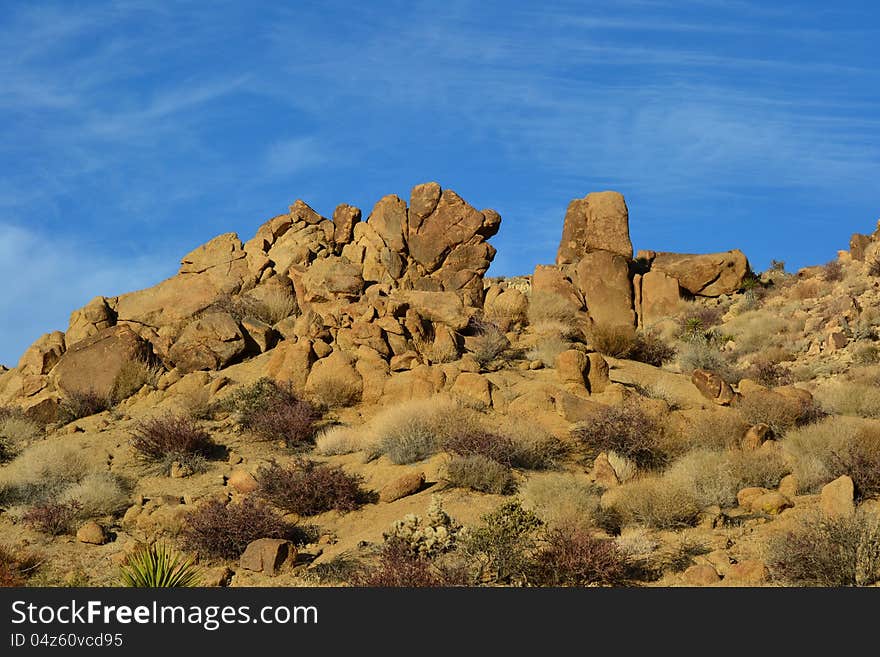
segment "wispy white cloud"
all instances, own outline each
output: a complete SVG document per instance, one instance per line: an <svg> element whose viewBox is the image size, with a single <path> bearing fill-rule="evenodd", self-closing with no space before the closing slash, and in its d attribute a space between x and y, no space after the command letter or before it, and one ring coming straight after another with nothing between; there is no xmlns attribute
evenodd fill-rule
<svg viewBox="0 0 880 657"><path fill-rule="evenodd" d="M267 173L274 176L294 174L304 170L318 167L330 161L331 153L327 145L314 137L297 137L278 141L269 145L265 157L265 165Z"/></svg>

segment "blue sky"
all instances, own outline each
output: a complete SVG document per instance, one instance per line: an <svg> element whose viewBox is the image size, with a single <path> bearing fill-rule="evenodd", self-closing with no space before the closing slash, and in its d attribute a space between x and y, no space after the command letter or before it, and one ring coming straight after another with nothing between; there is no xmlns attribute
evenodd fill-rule
<svg viewBox="0 0 880 657"><path fill-rule="evenodd" d="M743 0L636 0L534 3L479 1L412 2L158 2L0 2L0 276L8 283L0 299L0 361L13 366L23 349L44 331L66 328L69 313L99 293L108 296L148 286L175 273L180 256L217 234L235 230L246 240L261 223L300 197L326 216L342 201L368 210L385 193L407 196L412 185L434 179L480 208L493 207L504 216L491 275L530 273L536 263L552 263L569 199L612 188L627 196L634 247L699 252L742 248L759 271L773 258L785 260L789 270L830 260L854 232L871 232L880 213L880 80L876 44L880 38L880 11L875 2L754 2Z"/></svg>

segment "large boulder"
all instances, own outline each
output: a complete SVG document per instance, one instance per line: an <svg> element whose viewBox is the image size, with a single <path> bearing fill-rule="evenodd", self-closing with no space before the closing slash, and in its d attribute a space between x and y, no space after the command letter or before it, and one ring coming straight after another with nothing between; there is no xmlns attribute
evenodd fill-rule
<svg viewBox="0 0 880 657"><path fill-rule="evenodd" d="M65 351L65 334L56 331L42 336L27 349L21 357L18 363L17 369L22 376L37 376L47 374L61 358Z"/></svg>
<svg viewBox="0 0 880 657"><path fill-rule="evenodd" d="M301 303L323 302L339 299L353 299L359 296L364 286L364 282L359 268L344 257L338 256L333 256L317 260L307 267L303 273L292 273L297 292L297 297Z"/></svg>
<svg viewBox="0 0 880 657"><path fill-rule="evenodd" d="M429 321L443 324L454 330L461 330L467 326L470 315L466 310L460 297L453 292L441 291L424 291L410 290L396 292L395 297L407 304L423 318Z"/></svg>
<svg viewBox="0 0 880 657"><path fill-rule="evenodd" d="M586 300L587 312L594 323L607 327L633 327L635 323L635 315L633 307L633 289L629 274L629 261L627 257L604 250L585 253L576 267L576 281Z"/></svg>
<svg viewBox="0 0 880 657"><path fill-rule="evenodd" d="M66 394L94 394L104 398L110 397L117 379L121 371L129 362L148 358L150 354L150 346L140 336L127 326L113 326L102 330L70 347L61 357L52 372L57 388Z"/></svg>
<svg viewBox="0 0 880 657"><path fill-rule="evenodd" d="M108 304L106 298L99 296L93 299L84 307L72 312L65 336L66 343L71 345L96 333L116 323L116 314Z"/></svg>
<svg viewBox="0 0 880 657"><path fill-rule="evenodd" d="M190 323L184 330L172 346L169 355L171 362L182 372L186 373L199 370L219 370L245 351L246 341L240 325L227 313L210 313Z"/></svg>
<svg viewBox="0 0 880 657"><path fill-rule="evenodd" d="M340 204L335 208L332 219L334 227L334 233L333 240L336 245L340 247L351 242L353 238L354 227L361 219L361 209L347 204Z"/></svg>
<svg viewBox="0 0 880 657"><path fill-rule="evenodd" d="M566 213L562 237L556 259L556 265L577 263L588 251L602 250L621 255L628 259L633 257L633 249L629 234L628 211L624 198L621 194L611 191L589 193L585 198L571 200Z"/></svg>
<svg viewBox="0 0 880 657"><path fill-rule="evenodd" d="M678 280L680 286L692 294L712 297L733 293L740 289L746 276L751 270L746 256L739 250L735 249L727 252L707 254L684 254L663 252L655 254L651 263L651 271L664 273Z"/></svg>

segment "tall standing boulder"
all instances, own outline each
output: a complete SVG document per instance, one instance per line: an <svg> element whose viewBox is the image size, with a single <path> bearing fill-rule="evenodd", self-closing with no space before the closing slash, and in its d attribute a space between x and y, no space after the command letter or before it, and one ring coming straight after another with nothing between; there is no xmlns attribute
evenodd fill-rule
<svg viewBox="0 0 880 657"><path fill-rule="evenodd" d="M606 327L633 327L635 323L635 315L633 307L633 289L629 274L629 259L623 255L602 250L586 253L577 265L576 274L576 281L586 300L587 312L594 323Z"/></svg>
<svg viewBox="0 0 880 657"><path fill-rule="evenodd" d="M645 327L649 327L657 321L674 315L677 310L681 299L680 288L678 280L661 271L650 271L641 276L640 287L639 324Z"/></svg>
<svg viewBox="0 0 880 657"><path fill-rule="evenodd" d="M628 259L633 257L633 249L629 234L628 211L623 195L615 191L592 192L584 198L571 201L566 212L562 237L556 259L556 265L575 264L588 252L602 250L621 255Z"/></svg>

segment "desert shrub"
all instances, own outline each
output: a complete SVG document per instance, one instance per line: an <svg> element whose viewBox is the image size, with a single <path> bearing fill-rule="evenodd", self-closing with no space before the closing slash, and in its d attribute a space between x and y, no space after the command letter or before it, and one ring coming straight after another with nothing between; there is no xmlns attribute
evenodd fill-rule
<svg viewBox="0 0 880 657"><path fill-rule="evenodd" d="M469 341L469 351L482 368L506 356L511 347L510 342L498 325L486 320L476 320L472 318L468 328L475 336Z"/></svg>
<svg viewBox="0 0 880 657"><path fill-rule="evenodd" d="M573 526L589 528L594 526L600 498L598 486L582 477L567 473L549 473L543 475L530 477L522 488L522 497L524 505L533 511L550 527Z"/></svg>
<svg viewBox="0 0 880 657"><path fill-rule="evenodd" d="M323 409L351 407L361 401L362 389L348 378L332 376L323 376L314 381L310 388L310 398L315 405Z"/></svg>
<svg viewBox="0 0 880 657"><path fill-rule="evenodd" d="M704 336L709 329L720 324L723 313L722 308L717 306L695 306L687 308L687 311L678 317L678 321L682 338L686 340L691 339L697 339Z"/></svg>
<svg viewBox="0 0 880 657"><path fill-rule="evenodd" d="M131 433L131 445L143 459L159 464L163 472L168 472L173 462L189 465L194 471L204 470L204 461L210 457L216 446L208 432L200 428L196 422L187 416L169 414L167 415L139 421Z"/></svg>
<svg viewBox="0 0 880 657"><path fill-rule="evenodd" d="M363 573L363 565L360 559L348 553L342 553L322 562L311 565L303 576L312 581L327 585L339 585L347 583L353 583L359 580Z"/></svg>
<svg viewBox="0 0 880 657"><path fill-rule="evenodd" d="M853 360L857 363L863 365L872 365L880 362L880 349L875 344L869 343L857 344L853 349Z"/></svg>
<svg viewBox="0 0 880 657"><path fill-rule="evenodd" d="M668 344L656 333L652 331L645 331L636 334L636 343L633 351L629 358L658 367L674 359L677 350L672 346Z"/></svg>
<svg viewBox="0 0 880 657"><path fill-rule="evenodd" d="M638 466L633 460L612 450L607 453L608 461L619 481L622 482L628 481L634 478L638 472Z"/></svg>
<svg viewBox="0 0 880 657"><path fill-rule="evenodd" d="M813 586L832 587L867 586L880 580L880 518L869 512L858 511L854 515L830 518L819 514L807 518L791 530L772 539L768 546L768 567L774 578L795 586Z"/></svg>
<svg viewBox="0 0 880 657"><path fill-rule="evenodd" d="M380 550L377 564L356 572L351 578L353 586L381 588L411 588L461 586L467 584L469 579L464 571L445 568L439 563L423 555L414 554L403 541L396 540L385 541Z"/></svg>
<svg viewBox="0 0 880 657"><path fill-rule="evenodd" d="M880 257L873 257L867 264L867 272L869 276L876 277L880 277Z"/></svg>
<svg viewBox="0 0 880 657"><path fill-rule="evenodd" d="M695 370L700 369L711 371L717 374L728 383L734 383L739 379L739 375L726 356L720 350L715 340L693 340L682 344L677 353L677 361L683 373L690 374Z"/></svg>
<svg viewBox="0 0 880 657"><path fill-rule="evenodd" d="M124 362L113 382L110 397L110 404L114 405L136 393L145 385L155 386L161 371L161 366L144 359L134 359Z"/></svg>
<svg viewBox="0 0 880 657"><path fill-rule="evenodd" d="M738 354L750 354L775 346L789 348L790 343L802 335L805 321L802 317L791 312L782 312L751 311L740 314L724 324L724 331L734 339L736 344L736 350Z"/></svg>
<svg viewBox="0 0 880 657"><path fill-rule="evenodd" d="M408 514L392 524L388 531L382 534L386 542L398 542L414 555L432 558L452 551L458 547L460 540L465 533L461 525L448 515L443 508L440 496L433 495L425 517L414 514Z"/></svg>
<svg viewBox="0 0 880 657"><path fill-rule="evenodd" d="M618 528L630 525L639 525L660 529L672 529L690 526L694 523L701 509L698 502L687 487L657 476L649 476L635 479L606 492L602 499L602 506L606 512L606 519L615 523Z"/></svg>
<svg viewBox="0 0 880 657"><path fill-rule="evenodd" d="M24 450L12 461L0 469L0 499L7 503L41 504L55 498L66 488L80 481L96 468L93 456L74 444L52 440L35 443Z"/></svg>
<svg viewBox="0 0 880 657"><path fill-rule="evenodd" d="M58 498L61 503L77 503L79 507L79 518L89 518L115 514L123 510L130 502L128 487L120 478L109 472L96 472L87 475L80 481L65 489Z"/></svg>
<svg viewBox="0 0 880 657"><path fill-rule="evenodd" d="M24 445L32 441L42 434L42 430L38 424L30 419L20 410L0 407L0 463L10 460L17 454Z"/></svg>
<svg viewBox="0 0 880 657"><path fill-rule="evenodd" d="M372 430L377 439L376 451L377 455L385 454L394 464L407 464L424 459L436 453L450 438L454 433L467 431L478 425L477 415L472 411L451 400L440 398L432 398L423 400L417 400L389 407L376 416L371 423Z"/></svg>
<svg viewBox="0 0 880 657"><path fill-rule="evenodd" d="M480 456L506 466L537 470L553 467L565 448L557 440L549 435L533 431L527 436L520 431L494 433L477 426L463 426L460 431L448 435L443 442L442 449L463 457Z"/></svg>
<svg viewBox="0 0 880 657"><path fill-rule="evenodd" d="M682 434L687 449L700 448L727 449L738 447L748 428L748 424L737 413L718 410L706 410L689 417Z"/></svg>
<svg viewBox="0 0 880 657"><path fill-rule="evenodd" d="M186 524L180 534L181 545L186 549L212 558L237 559L243 552L249 543L260 538L275 538L292 540L298 543L302 533L298 527L287 522L269 507L251 498L245 498L240 501L225 504L218 500L211 500L202 504L187 516Z"/></svg>
<svg viewBox="0 0 880 657"><path fill-rule="evenodd" d="M627 584L630 580L631 568L627 557L612 540L596 538L582 528L562 527L549 529L546 533L543 547L537 551L530 572L530 582L539 586L588 586L592 585L619 586Z"/></svg>
<svg viewBox="0 0 880 657"><path fill-rule="evenodd" d="M801 489L807 492L817 492L822 485L844 474L851 476L859 498L880 493L880 428L875 424L842 417L833 417L813 425L803 427L789 433L783 442L783 448Z"/></svg>
<svg viewBox="0 0 880 657"><path fill-rule="evenodd" d="M60 402L58 412L58 418L61 423L65 424L79 419L97 414L109 409L112 405L111 399L102 396L92 391L87 392L72 392L67 394Z"/></svg>
<svg viewBox="0 0 880 657"><path fill-rule="evenodd" d="M654 468L663 464L668 457L662 450L663 427L653 416L641 408L636 401L628 400L619 405L602 407L585 422L579 424L572 431L572 436L594 452L607 452L612 450L632 460L640 467Z"/></svg>
<svg viewBox="0 0 880 657"><path fill-rule="evenodd" d="M140 548L128 556L120 568L120 584L126 587L171 588L192 587L199 586L200 574L193 561L185 558L165 544L152 544Z"/></svg>
<svg viewBox="0 0 880 657"><path fill-rule="evenodd" d="M289 386L284 386L268 378L261 378L251 385L243 387L223 400L221 406L236 413L239 426L262 440L283 440L287 446L296 447L308 444L312 441L319 415L316 409L309 403L297 397Z"/></svg>
<svg viewBox="0 0 880 657"><path fill-rule="evenodd" d="M292 315L298 311L298 305L294 296L288 291L279 286L270 286L258 298L249 300L244 310L245 316L254 318L271 326Z"/></svg>
<svg viewBox="0 0 880 657"><path fill-rule="evenodd" d="M317 435L315 451L318 455L329 456L347 454L359 451L374 451L373 435L364 428L354 428L349 426L337 425L326 429Z"/></svg>
<svg viewBox="0 0 880 657"><path fill-rule="evenodd" d="M828 411L836 414L879 418L880 414L880 388L875 385L850 382L846 381L834 381L818 387L815 397L822 407Z"/></svg>
<svg viewBox="0 0 880 657"><path fill-rule="evenodd" d="M541 336L536 339L534 347L527 351L526 356L529 360L536 360L541 361L545 367L552 367L555 365L556 357L561 353L571 348L572 344L571 342L558 335Z"/></svg>
<svg viewBox="0 0 880 657"><path fill-rule="evenodd" d="M16 549L0 544L0 588L17 587L25 586L41 565L41 561L38 556L21 549Z"/></svg>
<svg viewBox="0 0 880 657"><path fill-rule="evenodd" d="M544 322L559 322L570 326L578 323L579 319L578 313L579 309L573 300L551 292L541 291L537 292L533 291L530 296L527 314L530 326Z"/></svg>
<svg viewBox="0 0 880 657"><path fill-rule="evenodd" d="M808 402L776 394L753 393L744 395L738 398L733 407L748 425L767 424L775 437L781 438L790 430L817 420L822 416L821 411L812 401Z"/></svg>
<svg viewBox="0 0 880 657"><path fill-rule="evenodd" d="M78 502L74 501L65 503L51 502L32 507L22 517L22 521L30 527L40 532L54 536L73 533L76 528L76 521L79 516L80 506Z"/></svg>
<svg viewBox="0 0 880 657"><path fill-rule="evenodd" d="M286 467L273 462L258 469L256 475L258 486L257 493L262 497L281 509L306 516L318 514L333 509L344 512L355 510L372 499L371 495L361 487L362 477L346 473L341 467L328 465L302 458L297 460L291 465Z"/></svg>
<svg viewBox="0 0 880 657"><path fill-rule="evenodd" d="M476 491L500 495L511 494L516 491L516 482L509 467L499 462L477 454L466 456L454 456L447 465L446 480L454 487L466 488Z"/></svg>
<svg viewBox="0 0 880 657"><path fill-rule="evenodd" d="M532 564L531 557L536 546L537 534L543 523L536 514L523 508L519 500L513 500L502 505L494 511L484 515L481 519L481 524L471 530L466 536L463 542L463 549L474 561L479 568L480 578L503 583L521 584L527 582Z"/></svg>
<svg viewBox="0 0 880 657"><path fill-rule="evenodd" d="M751 379L767 387L774 387L788 385L792 383L794 377L789 369L769 360L760 359L743 372L743 378Z"/></svg>
<svg viewBox="0 0 880 657"><path fill-rule="evenodd" d="M617 358L629 358L636 348L636 330L632 327L626 326L594 324L588 331L588 343L594 349L606 355Z"/></svg>
<svg viewBox="0 0 880 657"><path fill-rule="evenodd" d="M676 460L663 475L663 480L673 488L680 488L686 491L699 507L703 507L716 504L723 507L735 505L737 492L745 487L757 486L774 489L788 470L781 456L775 452L765 453L754 451L719 451L704 449L697 449Z"/></svg>
<svg viewBox="0 0 880 657"><path fill-rule="evenodd" d="M844 275L843 268L840 262L836 260L831 260L822 267L822 277L825 282L836 282L842 280Z"/></svg>

